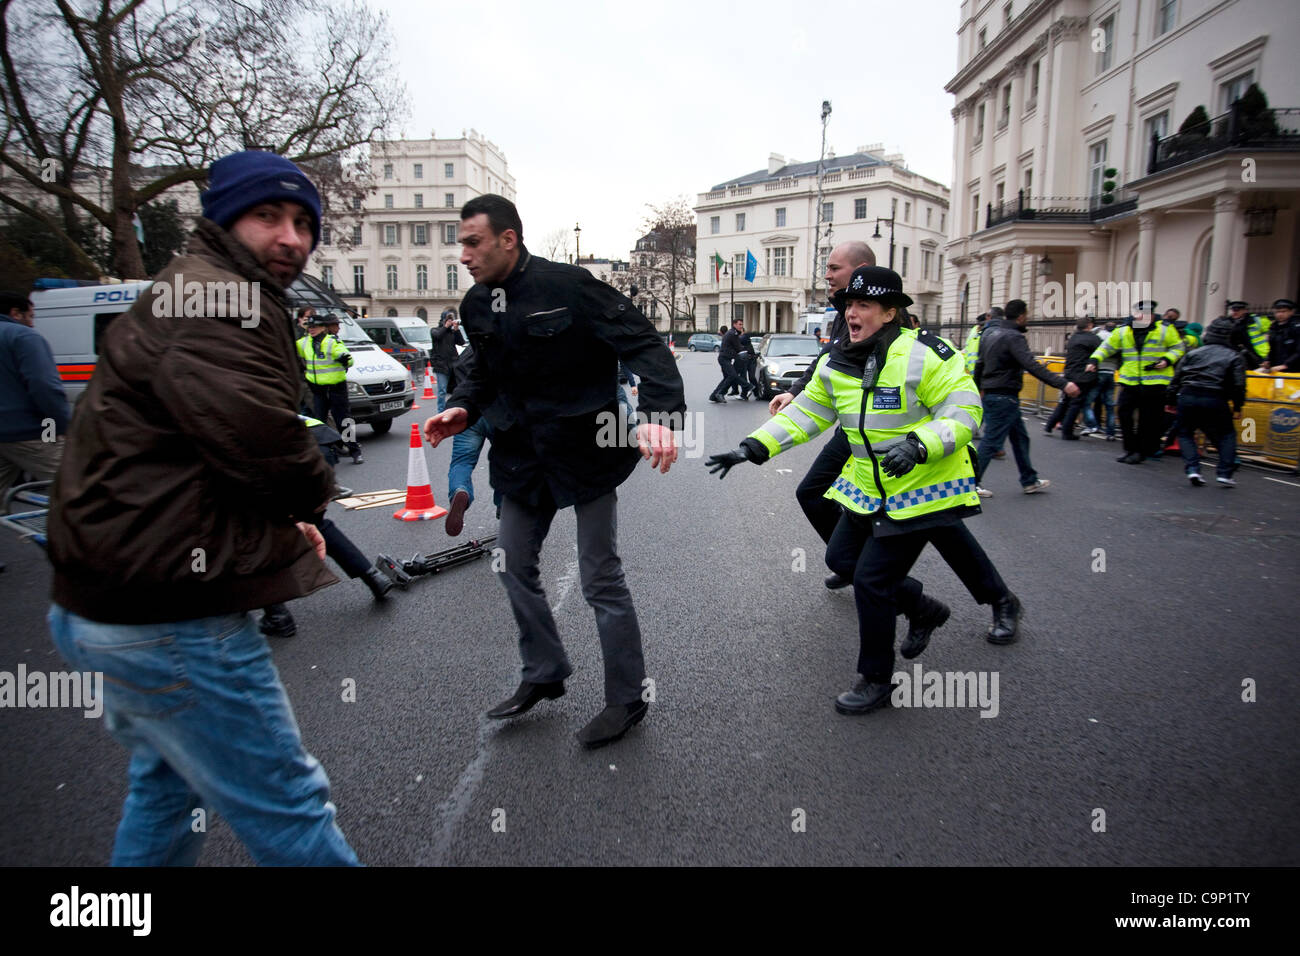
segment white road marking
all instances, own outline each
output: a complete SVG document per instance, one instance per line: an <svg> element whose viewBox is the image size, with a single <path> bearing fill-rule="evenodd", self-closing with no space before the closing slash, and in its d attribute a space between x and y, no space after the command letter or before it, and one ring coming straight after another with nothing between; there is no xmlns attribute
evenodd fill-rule
<svg viewBox="0 0 1300 956"><path fill-rule="evenodd" d="M1273 481L1273 482L1285 484L1292 487L1296 487L1300 488L1300 484L1266 476L1261 476L1266 480Z"/></svg>

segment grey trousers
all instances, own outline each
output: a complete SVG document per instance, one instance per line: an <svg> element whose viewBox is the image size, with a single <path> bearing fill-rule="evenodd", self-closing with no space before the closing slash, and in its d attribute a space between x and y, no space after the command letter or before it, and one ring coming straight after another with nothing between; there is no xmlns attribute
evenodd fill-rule
<svg viewBox="0 0 1300 956"><path fill-rule="evenodd" d="M604 663L606 705L628 704L640 699L645 671L638 620L616 550L617 496L613 491L591 502L575 506L580 576L584 598L594 611ZM506 496L502 501L497 546L504 550L505 570L500 574L518 625L523 681L545 683L563 680L573 672L557 630L547 596L540 583L539 555L557 508L553 504L536 508Z"/></svg>

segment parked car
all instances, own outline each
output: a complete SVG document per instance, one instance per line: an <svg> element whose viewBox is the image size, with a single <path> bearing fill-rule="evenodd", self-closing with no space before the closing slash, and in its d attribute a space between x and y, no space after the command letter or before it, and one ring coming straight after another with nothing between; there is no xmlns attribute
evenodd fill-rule
<svg viewBox="0 0 1300 956"><path fill-rule="evenodd" d="M817 338L811 335L789 334L770 334L765 337L758 356L757 377L761 386L762 398L769 401L774 394L788 390L792 385L816 359L822 347Z"/></svg>
<svg viewBox="0 0 1300 956"><path fill-rule="evenodd" d="M715 334L707 333L698 333L691 336L688 340L688 349L693 352L698 351L719 351L721 343L721 338Z"/></svg>

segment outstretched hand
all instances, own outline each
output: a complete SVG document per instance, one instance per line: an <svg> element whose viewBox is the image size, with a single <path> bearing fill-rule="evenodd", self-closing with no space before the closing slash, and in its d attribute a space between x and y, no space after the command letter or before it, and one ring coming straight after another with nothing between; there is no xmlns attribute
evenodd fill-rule
<svg viewBox="0 0 1300 956"><path fill-rule="evenodd" d="M747 451L743 446L731 451L711 456L704 462L709 468L710 474L719 474L720 479L725 478L730 469L740 463L751 460Z"/></svg>
<svg viewBox="0 0 1300 956"><path fill-rule="evenodd" d="M431 447L436 447L444 439L464 431L468 424L468 413L466 409L458 407L452 407L426 420L423 430L424 435Z"/></svg>
<svg viewBox="0 0 1300 956"><path fill-rule="evenodd" d="M674 434L670 428L650 423L642 423L637 428L636 434L638 446L643 458L650 460L651 466L666 474L677 459L678 453Z"/></svg>

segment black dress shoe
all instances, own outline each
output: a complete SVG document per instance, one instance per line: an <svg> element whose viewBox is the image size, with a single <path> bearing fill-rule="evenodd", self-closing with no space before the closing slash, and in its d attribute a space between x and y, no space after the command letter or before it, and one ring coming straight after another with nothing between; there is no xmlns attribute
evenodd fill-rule
<svg viewBox="0 0 1300 956"><path fill-rule="evenodd" d="M859 678L852 689L838 696L834 705L837 712L848 715L862 715L878 709L890 706L893 689L893 683L875 683Z"/></svg>
<svg viewBox="0 0 1300 956"><path fill-rule="evenodd" d="M633 726L641 721L648 711L648 702L640 699L630 704L608 706L575 735L584 746L593 749L619 740Z"/></svg>
<svg viewBox="0 0 1300 956"><path fill-rule="evenodd" d="M470 499L468 493L463 490L458 490L452 498L448 515L445 524L446 533L450 536L459 536L463 530L465 513L470 505Z"/></svg>
<svg viewBox="0 0 1300 956"><path fill-rule="evenodd" d="M369 589L376 600L383 600L394 585L394 582L375 566L373 565L362 573L361 578Z"/></svg>
<svg viewBox="0 0 1300 956"><path fill-rule="evenodd" d="M993 623L990 627L987 640L991 643L1001 645L1011 644L1018 639L1018 626L1023 614L1023 607L1014 593L1009 595L993 604Z"/></svg>
<svg viewBox="0 0 1300 956"><path fill-rule="evenodd" d="M827 589L835 590L844 588L852 585L852 580L841 576L837 573L833 573L824 579L824 583Z"/></svg>
<svg viewBox="0 0 1300 956"><path fill-rule="evenodd" d="M713 403L720 403L725 404L725 399L716 395L717 394L711 394L708 400Z"/></svg>
<svg viewBox="0 0 1300 956"><path fill-rule="evenodd" d="M933 631L944 624L951 614L948 606L937 600L923 596L916 616L909 618L909 632L900 648L900 656L910 660L922 653L928 645Z"/></svg>
<svg viewBox="0 0 1300 956"><path fill-rule="evenodd" d="M1141 463L1145 460L1143 456L1135 452L1133 452L1117 458L1117 462L1128 464L1136 464Z"/></svg>
<svg viewBox="0 0 1300 956"><path fill-rule="evenodd" d="M264 609L264 613L259 623L259 629L261 633L269 637L288 638L296 635L296 624L287 607L283 604L271 604Z"/></svg>
<svg viewBox="0 0 1300 956"><path fill-rule="evenodd" d="M531 709L535 704L544 699L555 699L564 695L565 691L563 680L554 682L534 684L523 680L514 695L487 712L486 717L493 719L503 719L519 716Z"/></svg>

